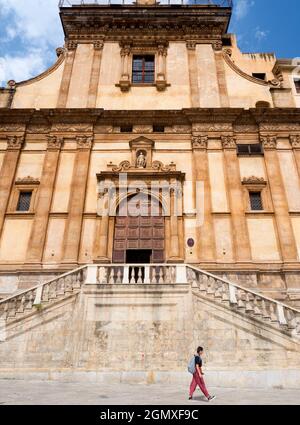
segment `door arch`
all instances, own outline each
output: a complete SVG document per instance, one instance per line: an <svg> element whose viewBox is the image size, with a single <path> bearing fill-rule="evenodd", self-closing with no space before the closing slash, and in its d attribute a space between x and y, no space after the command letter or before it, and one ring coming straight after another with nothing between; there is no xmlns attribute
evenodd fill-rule
<svg viewBox="0 0 300 425"><path fill-rule="evenodd" d="M162 205L158 199L150 194L146 193L139 193L138 195L134 195L127 197L121 201L116 211L113 246L113 257L112 259L114 263L126 263L128 259L134 258L136 263L142 262L163 263L165 259L165 222Z"/></svg>

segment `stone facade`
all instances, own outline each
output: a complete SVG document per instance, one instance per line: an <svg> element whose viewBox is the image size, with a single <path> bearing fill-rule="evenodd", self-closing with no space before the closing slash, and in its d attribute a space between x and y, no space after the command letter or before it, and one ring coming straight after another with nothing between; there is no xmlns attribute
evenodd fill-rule
<svg viewBox="0 0 300 425"><path fill-rule="evenodd" d="M184 183L180 215L165 214L164 222L163 262L184 262L196 265L261 291L268 295L298 305L300 298L299 274L300 268L300 117L298 97L292 79L293 66L268 54L247 55L238 49L234 35L227 33L232 8L186 6L182 9L139 4L135 6L115 8L107 6L83 7L64 7L60 10L66 36L65 46L57 50L58 59L56 64L40 76L20 83L10 81L9 87L0 91L0 295L7 295L83 264L113 261L115 234L115 215L100 212L109 195L101 191L101 182L111 179L116 182L121 172L126 172L131 180L146 181L147 193L151 196L148 181L175 183ZM155 76L153 84L134 84L131 77L133 55L146 55L155 57ZM195 214L197 181L203 184L203 224L198 226ZM237 154L237 145L259 144L263 145L263 154L245 156ZM26 212L15 211L21 191L32 191L30 210ZM263 210L254 212L250 207L249 196L250 191L262 192ZM136 166L137 152L145 152L147 161L142 169ZM175 209L175 198L169 197L169 207ZM186 242L193 239L193 247Z"/></svg>

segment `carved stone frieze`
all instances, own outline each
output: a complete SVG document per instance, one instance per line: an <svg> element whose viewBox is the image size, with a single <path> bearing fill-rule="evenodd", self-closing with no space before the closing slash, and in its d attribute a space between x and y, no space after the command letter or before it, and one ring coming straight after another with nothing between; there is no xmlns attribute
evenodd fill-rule
<svg viewBox="0 0 300 425"><path fill-rule="evenodd" d="M275 135L266 135L260 137L260 140L263 146L264 150L276 149L277 145L277 136Z"/></svg>
<svg viewBox="0 0 300 425"><path fill-rule="evenodd" d="M7 136L7 149L10 150L20 150L22 147L24 143L24 136Z"/></svg>
<svg viewBox="0 0 300 425"><path fill-rule="evenodd" d="M266 185L267 183L263 177L249 176L251 177L245 177L242 182L245 185Z"/></svg>
<svg viewBox="0 0 300 425"><path fill-rule="evenodd" d="M114 172L123 172L136 170L139 171L143 170L147 171L166 172L176 171L176 164L172 162L168 165L163 164L161 161L153 161L150 167L146 167L146 160L143 165L144 166L140 165L140 167L137 161L132 165L129 161L122 161L118 166L112 165L114 164L109 164L108 167Z"/></svg>
<svg viewBox="0 0 300 425"><path fill-rule="evenodd" d="M133 133L152 133L153 131L153 127L150 125L136 125L134 126L133 127Z"/></svg>
<svg viewBox="0 0 300 425"><path fill-rule="evenodd" d="M39 185L40 183L39 179L31 177L32 176L28 176L23 178L18 178L15 183L17 185Z"/></svg>
<svg viewBox="0 0 300 425"><path fill-rule="evenodd" d="M89 124L54 124L51 129L52 132L81 132L79 133L85 132L89 132L93 131L93 125Z"/></svg>
<svg viewBox="0 0 300 425"><path fill-rule="evenodd" d="M208 136L202 136L198 135L200 136L192 136L192 146L193 150L206 150L208 145Z"/></svg>
<svg viewBox="0 0 300 425"><path fill-rule="evenodd" d="M193 125L193 132L215 132L228 131L232 131L232 124L228 123L198 123Z"/></svg>

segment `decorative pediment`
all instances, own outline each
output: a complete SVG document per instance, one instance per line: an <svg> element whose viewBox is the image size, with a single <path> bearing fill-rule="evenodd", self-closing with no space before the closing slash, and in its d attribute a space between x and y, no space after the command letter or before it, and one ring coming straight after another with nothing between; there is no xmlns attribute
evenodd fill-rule
<svg viewBox="0 0 300 425"><path fill-rule="evenodd" d="M266 185L267 183L263 176L260 178L255 176L251 176L249 177L245 177L242 182L244 186L245 185Z"/></svg>
<svg viewBox="0 0 300 425"><path fill-rule="evenodd" d="M139 164L138 163L132 164L128 161L123 161L117 166L113 164L112 163L108 164L108 168L113 172L118 172L139 171L143 171L147 172L151 171L156 172L162 172L164 173L169 172L176 171L176 164L172 162L170 164L166 165L164 164L160 161L153 161L151 165L152 166L139 166Z"/></svg>
<svg viewBox="0 0 300 425"><path fill-rule="evenodd" d="M143 136L141 136L129 142L130 148L132 149L144 147L145 148L149 148L153 149L155 146L155 142L152 140Z"/></svg>
<svg viewBox="0 0 300 425"><path fill-rule="evenodd" d="M28 176L23 178L18 178L15 183L17 185L39 185L40 183L39 179L31 177L32 176Z"/></svg>

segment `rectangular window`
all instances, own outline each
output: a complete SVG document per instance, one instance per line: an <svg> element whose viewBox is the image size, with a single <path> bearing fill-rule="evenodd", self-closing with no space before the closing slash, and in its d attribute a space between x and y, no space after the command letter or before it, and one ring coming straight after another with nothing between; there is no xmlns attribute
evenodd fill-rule
<svg viewBox="0 0 300 425"><path fill-rule="evenodd" d="M158 133L164 133L165 131L165 126L161 125L153 125L153 132Z"/></svg>
<svg viewBox="0 0 300 425"><path fill-rule="evenodd" d="M263 205L262 201L261 192L250 192L249 194L250 198L250 202L251 210L254 211L263 211Z"/></svg>
<svg viewBox="0 0 300 425"><path fill-rule="evenodd" d="M294 80L294 82L296 90L297 93L300 94L300 79L296 80Z"/></svg>
<svg viewBox="0 0 300 425"><path fill-rule="evenodd" d="M131 125L124 125L120 127L120 132L123 133L131 133L133 130L133 126Z"/></svg>
<svg viewBox="0 0 300 425"><path fill-rule="evenodd" d="M22 212L28 212L30 209L32 194L32 192L28 192L20 192L17 207L17 211Z"/></svg>
<svg viewBox="0 0 300 425"><path fill-rule="evenodd" d="M239 144L237 145L237 149L238 155L243 156L260 155L264 154L263 153L262 145L260 143L258 144Z"/></svg>
<svg viewBox="0 0 300 425"><path fill-rule="evenodd" d="M155 79L155 59L154 55L139 56L135 55L133 57L133 64L132 83L137 84L150 84L154 83Z"/></svg>

